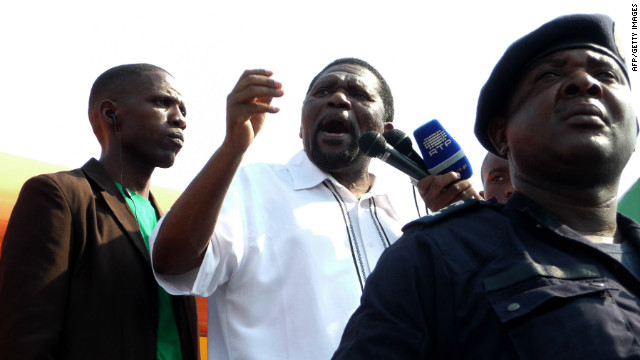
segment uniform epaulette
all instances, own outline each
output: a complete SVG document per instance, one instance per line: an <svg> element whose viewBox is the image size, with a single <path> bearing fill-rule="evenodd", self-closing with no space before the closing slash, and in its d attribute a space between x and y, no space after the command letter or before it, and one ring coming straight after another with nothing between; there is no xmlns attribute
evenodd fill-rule
<svg viewBox="0 0 640 360"><path fill-rule="evenodd" d="M412 226L417 224L426 225L431 225L455 214L457 216L471 209L481 206L495 206L497 203L494 198L488 201L483 201L471 198L467 198L453 203L446 207L436 212L429 214L407 224L403 227L403 231Z"/></svg>

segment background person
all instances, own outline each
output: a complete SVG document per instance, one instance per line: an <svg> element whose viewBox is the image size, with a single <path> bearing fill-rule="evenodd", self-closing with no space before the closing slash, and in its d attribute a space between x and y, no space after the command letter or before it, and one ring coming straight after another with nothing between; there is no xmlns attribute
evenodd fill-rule
<svg viewBox="0 0 640 360"><path fill-rule="evenodd" d="M484 158L481 168L481 178L484 190L478 193L486 200L489 200L495 197L498 202L502 203L506 203L511 196L513 195L514 191L511 181L509 169L509 164L507 160L490 152Z"/></svg>
<svg viewBox="0 0 640 360"><path fill-rule="evenodd" d="M150 177L156 167L171 167L183 143L186 108L170 74L157 66L146 64L130 64L111 68L97 78L92 88L89 103L89 120L102 149L100 160L91 159L80 169L36 176L24 184L7 226L0 259L0 359L199 359L196 301L191 297L170 296L156 284L151 267L148 237L161 213L150 191Z"/></svg>

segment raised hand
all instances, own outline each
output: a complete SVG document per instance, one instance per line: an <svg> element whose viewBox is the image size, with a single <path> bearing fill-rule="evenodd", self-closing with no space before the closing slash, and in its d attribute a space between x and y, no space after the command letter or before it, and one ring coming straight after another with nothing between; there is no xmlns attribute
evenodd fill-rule
<svg viewBox="0 0 640 360"><path fill-rule="evenodd" d="M227 127L225 140L226 146L240 152L246 151L264 124L267 113L277 113L279 108L271 106L271 102L274 97L280 97L284 94L281 83L271 79L273 72L261 69L245 70L227 99Z"/></svg>

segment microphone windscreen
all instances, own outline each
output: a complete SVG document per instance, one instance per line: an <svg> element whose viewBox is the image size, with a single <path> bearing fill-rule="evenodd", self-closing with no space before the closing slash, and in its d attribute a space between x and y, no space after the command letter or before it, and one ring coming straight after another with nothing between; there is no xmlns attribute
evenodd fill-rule
<svg viewBox="0 0 640 360"><path fill-rule="evenodd" d="M394 129L388 131L383 135L387 142L389 144L403 154L409 154L413 148L412 142L410 138L402 131L394 128Z"/></svg>
<svg viewBox="0 0 640 360"><path fill-rule="evenodd" d="M452 171L460 172L462 179L469 179L472 175L471 165L460 146L442 126L438 120L434 119L421 126L414 131L414 136L422 154L423 159L430 173L440 174Z"/></svg>
<svg viewBox="0 0 640 360"><path fill-rule="evenodd" d="M386 141L379 133L375 132L366 132L360 136L359 142L359 146L360 150L364 152L367 156L372 157L380 157L384 155L386 150Z"/></svg>

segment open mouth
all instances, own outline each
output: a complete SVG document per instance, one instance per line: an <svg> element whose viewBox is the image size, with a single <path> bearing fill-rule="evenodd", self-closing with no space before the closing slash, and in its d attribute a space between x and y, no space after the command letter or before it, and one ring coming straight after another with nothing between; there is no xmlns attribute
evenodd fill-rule
<svg viewBox="0 0 640 360"><path fill-rule="evenodd" d="M347 134L351 133L351 130L349 124L346 120L340 119L330 119L322 123L320 130L329 134Z"/></svg>

